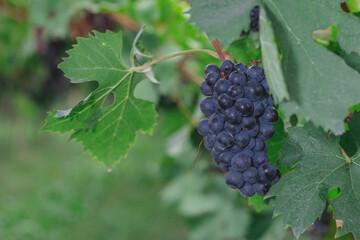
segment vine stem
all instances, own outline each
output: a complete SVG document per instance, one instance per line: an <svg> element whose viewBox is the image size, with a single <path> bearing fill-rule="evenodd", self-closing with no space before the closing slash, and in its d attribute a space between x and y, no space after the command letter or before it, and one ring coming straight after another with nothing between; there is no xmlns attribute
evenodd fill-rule
<svg viewBox="0 0 360 240"><path fill-rule="evenodd" d="M140 72L143 70L145 70L151 66L162 61L179 56L181 56L196 53L204 53L214 57L220 59L219 55L215 52L210 50L204 49L191 49L193 50L188 50L182 51L172 54L160 57L146 63L140 66L130 68L130 71L139 72Z"/></svg>

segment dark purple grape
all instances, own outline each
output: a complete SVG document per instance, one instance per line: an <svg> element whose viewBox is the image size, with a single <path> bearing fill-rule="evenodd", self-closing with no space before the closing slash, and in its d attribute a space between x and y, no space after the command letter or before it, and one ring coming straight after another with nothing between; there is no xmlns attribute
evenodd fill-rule
<svg viewBox="0 0 360 240"><path fill-rule="evenodd" d="M249 155L242 153L238 153L233 156L231 164L234 169L238 171L243 172L250 168L251 162L251 158Z"/></svg>
<svg viewBox="0 0 360 240"><path fill-rule="evenodd" d="M260 125L258 136L259 137L263 138L265 140L269 140L274 134L274 126L270 124L266 124L262 123Z"/></svg>
<svg viewBox="0 0 360 240"><path fill-rule="evenodd" d="M235 69L239 72L245 73L246 71L247 73L247 67L246 65L241 63L237 63L236 65L235 63L234 69Z"/></svg>
<svg viewBox="0 0 360 240"><path fill-rule="evenodd" d="M210 64L206 66L204 70L204 74L206 75L211 72L214 72L219 74L220 72L219 68L214 64Z"/></svg>
<svg viewBox="0 0 360 240"><path fill-rule="evenodd" d="M221 164L230 165L231 165L231 161L234 155L235 154L231 151L227 151L222 153L221 153L219 157L219 160Z"/></svg>
<svg viewBox="0 0 360 240"><path fill-rule="evenodd" d="M242 129L241 125L235 125L231 124L228 122L226 122L224 128L226 131L233 135L235 135L239 133Z"/></svg>
<svg viewBox="0 0 360 240"><path fill-rule="evenodd" d="M256 118L252 116L248 116L250 117L243 117L242 122L242 127L245 129L249 130L255 127L257 124Z"/></svg>
<svg viewBox="0 0 360 240"><path fill-rule="evenodd" d="M263 164L258 168L258 174L259 172L260 179L267 181L271 181L275 179L277 175L277 172L275 166L268 162Z"/></svg>
<svg viewBox="0 0 360 240"><path fill-rule="evenodd" d="M260 100L265 108L268 106L269 106L268 99L267 97L262 97Z"/></svg>
<svg viewBox="0 0 360 240"><path fill-rule="evenodd" d="M235 153L237 153L241 151L242 151L242 147L241 149L237 144L235 144L230 148L229 149L229 150Z"/></svg>
<svg viewBox="0 0 360 240"><path fill-rule="evenodd" d="M261 117L260 119L266 123L274 124L278 119L278 114L277 110L273 107L270 106L266 108L264 113Z"/></svg>
<svg viewBox="0 0 360 240"><path fill-rule="evenodd" d="M200 108L204 115L210 116L211 115L215 112L215 108L216 104L213 98L209 97L205 97L200 103Z"/></svg>
<svg viewBox="0 0 360 240"><path fill-rule="evenodd" d="M246 146L246 149L252 149L250 150L254 149L256 143L254 138L250 138L249 144Z"/></svg>
<svg viewBox="0 0 360 240"><path fill-rule="evenodd" d="M245 197L250 197L254 195L255 193L251 184L247 183L245 183L239 190L240 194Z"/></svg>
<svg viewBox="0 0 360 240"><path fill-rule="evenodd" d="M240 85L233 85L229 88L228 93L228 95L234 99L237 100L243 97L244 94L243 89Z"/></svg>
<svg viewBox="0 0 360 240"><path fill-rule="evenodd" d="M221 149L226 149L231 147L234 143L234 139L232 135L226 131L219 132L216 138L216 144L215 146L219 147Z"/></svg>
<svg viewBox="0 0 360 240"><path fill-rule="evenodd" d="M256 167L255 169L255 167L251 167L243 173L243 175L245 182L252 184L256 183L257 181L258 183L259 177Z"/></svg>
<svg viewBox="0 0 360 240"><path fill-rule="evenodd" d="M264 79L264 69L259 66L256 65L251 67L247 70L247 78L251 81L259 82Z"/></svg>
<svg viewBox="0 0 360 240"><path fill-rule="evenodd" d="M265 181L262 181L258 182L253 185L253 189L255 193L261 196L264 196L269 190L271 186L271 184L269 182Z"/></svg>
<svg viewBox="0 0 360 240"><path fill-rule="evenodd" d="M249 137L253 137L257 136L257 135L259 131L259 125L257 124L256 123L255 127L251 128L253 129L247 130L245 131L248 133Z"/></svg>
<svg viewBox="0 0 360 240"><path fill-rule="evenodd" d="M225 177L225 181L227 185L231 188L237 189L241 188L244 184L244 179L242 174L234 170L230 170L226 175Z"/></svg>
<svg viewBox="0 0 360 240"><path fill-rule="evenodd" d="M213 158L216 164L218 165L220 164L219 157L220 156L222 152L220 151L215 150L217 149L212 149L211 153L212 153Z"/></svg>
<svg viewBox="0 0 360 240"><path fill-rule="evenodd" d="M262 115L264 113L265 109L265 108L262 102L260 101L257 101L253 102L254 107L254 111L253 116L258 117Z"/></svg>
<svg viewBox="0 0 360 240"><path fill-rule="evenodd" d="M209 135L205 137L204 142L204 147L208 150L212 150L213 147L216 141L216 135Z"/></svg>
<svg viewBox="0 0 360 240"><path fill-rule="evenodd" d="M218 104L224 109L228 109L232 107L235 101L235 100L228 95L224 93L220 95L218 99Z"/></svg>
<svg viewBox="0 0 360 240"><path fill-rule="evenodd" d="M266 79L264 79L260 82L263 87L266 94L269 94L269 90L270 90L268 83Z"/></svg>
<svg viewBox="0 0 360 240"><path fill-rule="evenodd" d="M227 121L228 122L235 125L240 124L242 120L242 118L241 114L237 111L236 110L233 106L232 108L231 108L227 110L226 110L225 114Z"/></svg>
<svg viewBox="0 0 360 240"><path fill-rule="evenodd" d="M244 84L244 88L245 96L249 99L253 101L255 101L259 99L263 96L264 90L261 84L257 82L247 82Z"/></svg>
<svg viewBox="0 0 360 240"><path fill-rule="evenodd" d="M240 133L235 135L234 138L235 144L237 144L240 148L244 148L248 145L250 141L250 137L249 136L246 132L247 131L241 131Z"/></svg>
<svg viewBox="0 0 360 240"><path fill-rule="evenodd" d="M210 134L209 130L208 129L208 119L203 119L199 121L197 128L199 134L203 136L206 136Z"/></svg>
<svg viewBox="0 0 360 240"><path fill-rule="evenodd" d="M261 151L261 152L266 153L267 153L268 149L268 144L267 146L266 141L264 147Z"/></svg>
<svg viewBox="0 0 360 240"><path fill-rule="evenodd" d="M237 85L242 86L246 81L246 77L244 73L242 72L235 71L233 72L229 75L229 81L231 85Z"/></svg>
<svg viewBox="0 0 360 240"><path fill-rule="evenodd" d="M222 131L223 128L225 123L225 118L222 116L218 114L212 114L210 118L208 123L209 131L214 134L217 134Z"/></svg>
<svg viewBox="0 0 360 240"><path fill-rule="evenodd" d="M259 31L259 22L260 8L259 6L255 6L255 7L251 9L250 14L250 31L256 32Z"/></svg>
<svg viewBox="0 0 360 240"><path fill-rule="evenodd" d="M261 138L255 138L255 144L254 151L262 151L260 150L264 149L265 145L265 143L263 139Z"/></svg>
<svg viewBox="0 0 360 240"><path fill-rule="evenodd" d="M213 89L204 81L202 81L200 85L200 91L203 95L208 96L212 96L213 94Z"/></svg>
<svg viewBox="0 0 360 240"><path fill-rule="evenodd" d="M281 174L279 170L277 168L276 171L276 175L275 179L274 179L269 183L273 184L277 183L281 177Z"/></svg>
<svg viewBox="0 0 360 240"><path fill-rule="evenodd" d="M250 149L244 149L241 153L245 154L249 156L251 159L254 155L254 152Z"/></svg>
<svg viewBox="0 0 360 240"><path fill-rule="evenodd" d="M219 104L220 103L216 103L215 109L215 113L225 116L226 116L226 110L222 108Z"/></svg>
<svg viewBox="0 0 360 240"><path fill-rule="evenodd" d="M253 165L258 168L261 165L265 163L269 160L266 154L262 152L255 152L254 156L253 157Z"/></svg>
<svg viewBox="0 0 360 240"><path fill-rule="evenodd" d="M222 62L219 67L221 73L222 72L226 74L226 75L230 74L233 70L234 64L229 60L226 60L222 61Z"/></svg>
<svg viewBox="0 0 360 240"><path fill-rule="evenodd" d="M217 81L214 86L214 91L219 95L221 95L223 93L227 93L230 87L230 86L229 82L225 79L221 79Z"/></svg>
<svg viewBox="0 0 360 240"><path fill-rule="evenodd" d="M228 172L231 166L231 165L220 164L220 169L224 172Z"/></svg>
<svg viewBox="0 0 360 240"><path fill-rule="evenodd" d="M274 106L274 100L272 96L270 96L267 98L268 104L268 106Z"/></svg>
<svg viewBox="0 0 360 240"><path fill-rule="evenodd" d="M249 100L245 98L240 98L242 99L237 100L235 104L235 106L236 110L240 112L243 116L251 116L253 114L254 108L253 103Z"/></svg>
<svg viewBox="0 0 360 240"><path fill-rule="evenodd" d="M220 75L218 73L214 72L211 72L207 74L205 78L205 83L206 81L207 85L212 86L214 86L216 82L220 79Z"/></svg>

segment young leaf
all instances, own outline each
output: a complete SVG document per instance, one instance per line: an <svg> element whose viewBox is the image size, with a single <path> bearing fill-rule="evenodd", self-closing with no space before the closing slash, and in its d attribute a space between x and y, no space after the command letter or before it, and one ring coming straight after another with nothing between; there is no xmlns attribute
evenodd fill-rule
<svg viewBox="0 0 360 240"><path fill-rule="evenodd" d="M105 33L94 32L95 36L89 35L89 38L78 38L78 44L68 52L69 56L60 64L60 68L71 81L73 83L81 83L91 81L96 81L99 87L87 97L78 103L74 108L63 111L52 111L47 118L43 129L62 133L70 132L72 137L84 145L85 150L89 150L93 156L108 167L112 168L122 157L126 157L128 151L131 144L134 144L136 131L140 131L151 134L154 125L156 121L156 113L154 104L143 100L136 99L133 94L136 86L140 80L139 75L123 63L121 55L122 53L122 32L116 33L108 31ZM114 95L114 101L110 106L102 107L103 103L112 92Z"/></svg>
<svg viewBox="0 0 360 240"><path fill-rule="evenodd" d="M262 57L263 55L264 68L270 88L271 92L278 101L289 100L289 94L285 82L281 66L279 53L275 38L271 24L266 15L266 11L262 9L260 12L259 24L260 26L260 38Z"/></svg>
<svg viewBox="0 0 360 240"><path fill-rule="evenodd" d="M274 185L266 197L277 196L275 204L274 216L284 214L284 222L286 226L291 226L295 235L297 237L307 229L307 227L320 217L326 205L326 200L329 192L333 189L339 187L341 191L340 196L334 199L331 205L333 207L335 219L343 221L343 226L337 233L338 237L348 232L352 232L356 238L360 238L360 231L358 224L360 221L360 185L358 184L360 180L360 160L359 156L352 159L352 163L347 163L348 160L339 151L339 137L324 132L312 124L307 124L303 127L294 127L289 129L289 138L283 142L284 147L279 163L290 168L298 166L296 170L290 173L281 179L278 184ZM349 132L356 133L360 132L360 113L357 112L352 121Z"/></svg>
<svg viewBox="0 0 360 240"><path fill-rule="evenodd" d="M193 7L189 12L191 15L190 22L194 22L196 26L200 28L200 32L205 32L211 40L215 38L218 38L223 48L225 48L235 39L239 37L242 30L248 29L250 24L250 10L260 3L256 0L224 0L220 1L208 0L189 0Z"/></svg>
<svg viewBox="0 0 360 240"><path fill-rule="evenodd" d="M360 51L360 41L358 41L360 33L360 21L353 15L344 13L341 9L339 0L333 1L320 0L312 1L265 0L267 13L274 26L275 34L279 39L283 54L282 65L283 72L290 95L290 101L282 103L280 107L289 118L292 113L297 113L298 117L313 121L316 125L321 126L326 130L330 130L338 135L344 132L343 120L346 116L348 107L360 101L360 96L357 91L360 87L360 74L346 63L342 57L328 51L319 44L314 42L312 35L313 31L326 28L330 25L336 25L339 30L338 35L339 44L347 53Z"/></svg>

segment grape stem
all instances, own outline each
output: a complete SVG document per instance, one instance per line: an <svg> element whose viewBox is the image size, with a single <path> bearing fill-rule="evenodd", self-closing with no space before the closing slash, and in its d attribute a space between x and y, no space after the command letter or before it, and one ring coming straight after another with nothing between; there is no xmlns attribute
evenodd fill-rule
<svg viewBox="0 0 360 240"><path fill-rule="evenodd" d="M172 54L160 57L150 61L140 66L135 67L128 69L131 71L136 72L140 72L147 69L153 65L162 61L172 58L185 55L196 53L204 53L214 57L220 59L219 55L215 52L210 50L204 49L191 49L193 50L188 50L182 51Z"/></svg>

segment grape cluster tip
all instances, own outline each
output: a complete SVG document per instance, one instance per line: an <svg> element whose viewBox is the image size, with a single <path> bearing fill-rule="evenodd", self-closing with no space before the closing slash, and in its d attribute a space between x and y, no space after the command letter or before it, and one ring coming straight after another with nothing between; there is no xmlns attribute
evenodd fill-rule
<svg viewBox="0 0 360 240"><path fill-rule="evenodd" d="M200 135L204 136L204 145L206 149L211 151L214 161L226 173L225 182L230 188L239 189L241 195L248 197L252 196L256 194L263 196L268 192L272 184L277 182L281 176L280 172L274 165L270 163L267 154L268 147L265 141L271 138L274 133L274 128L273 124L278 120L278 115L277 110L273 107L274 103L272 96L269 93L269 87L265 77L263 68L257 65L249 67L241 63L234 64L229 60L225 60L218 66L210 64L205 67L205 79L200 85L200 92L206 96L200 103L200 109L208 118L200 120L197 128Z"/></svg>

